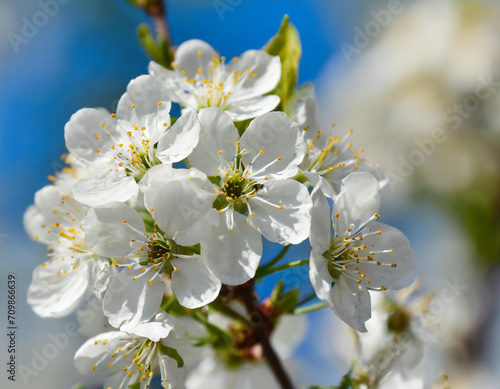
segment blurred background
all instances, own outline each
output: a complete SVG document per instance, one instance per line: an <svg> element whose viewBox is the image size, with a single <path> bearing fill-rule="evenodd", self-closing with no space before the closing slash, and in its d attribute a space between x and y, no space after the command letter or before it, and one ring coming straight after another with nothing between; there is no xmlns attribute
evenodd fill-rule
<svg viewBox="0 0 500 389"><path fill-rule="evenodd" d="M168 0L168 19L174 45L195 37L207 41L227 57L238 55L246 49L262 47L277 30L284 14L288 14L301 35L303 50L299 83L314 82L321 109L323 125L354 129L354 144L388 170L389 182L383 193L382 221L396 226L406 233L416 252L418 268L425 280L421 289L438 297L444 289L452 292L434 312L435 341L425 341L426 355L421 365L424 388L446 373L452 388L498 388L500 356L500 66L500 4L493 0L387 0L383 1L337 0ZM5 369L0 370L1 388L69 388L81 381L90 389L98 388L100 384L76 373L71 358L85 338L75 334L59 345L53 337L76 322L75 316L58 320L40 320L26 304L26 292L34 268L44 261L45 248L26 238L21 219L36 190L49 183L47 176L62 168L60 157L65 151L63 129L70 116L80 108L101 106L112 110L131 79L147 72L148 60L136 40L136 27L149 19L122 0L0 0L0 170L2 181L0 204L0 294L5 297L7 274L17 277L18 364L17 383L8 382ZM321 311L309 316L309 330L295 357L300 384L335 385L349 368L344 326L330 311ZM8 358L6 335L0 336L0 363L4 367ZM270 291L278 275L259 285L263 296ZM297 260L309 256L306 244L292 251ZM1 329L6 327L6 298L1 299ZM306 277L299 277L306 294L310 291ZM53 343L57 351L41 359ZM271 257L276 247L267 247Z"/></svg>

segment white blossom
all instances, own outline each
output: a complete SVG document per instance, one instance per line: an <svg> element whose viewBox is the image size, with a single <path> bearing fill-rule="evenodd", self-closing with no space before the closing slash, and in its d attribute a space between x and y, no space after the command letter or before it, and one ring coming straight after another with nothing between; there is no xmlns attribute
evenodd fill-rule
<svg viewBox="0 0 500 389"><path fill-rule="evenodd" d="M298 171L298 164L302 161L305 151L303 139L295 123L283 113L268 113L253 120L240 138L239 134L230 117L219 108L206 108L200 112L199 119L202 124L199 143L189 158L190 163L211 177L217 198L214 205L218 212L219 221L202 244L208 265L223 283L234 285L244 283L254 276L262 254L261 234L270 241L282 244L298 244L309 236L311 202L307 187L291 179Z"/></svg>
<svg viewBox="0 0 500 389"><path fill-rule="evenodd" d="M353 172L369 172L379 180L379 189L386 185L387 179L379 166L372 162L360 157L364 148L354 149L350 139L352 128L342 137L337 136L336 126L327 130L321 128L319 121L318 105L316 100L312 97L306 97L296 101L294 106L296 119L300 128L303 132L307 148L304 160L300 166L301 171L313 186L319 186L325 195L334 199L340 188L342 179Z"/></svg>
<svg viewBox="0 0 500 389"><path fill-rule="evenodd" d="M107 263L86 245L84 241L85 237L80 225L88 209L58 187L50 185L39 190L35 196L35 202L26 211L24 217L25 229L30 237L48 246L47 261L35 269L33 273L33 279L28 291L28 302L35 312L42 317L62 317L71 313L84 301L91 295L93 283Z"/></svg>
<svg viewBox="0 0 500 389"><path fill-rule="evenodd" d="M280 98L275 95L265 95L275 89L281 77L281 65L279 57L274 57L261 50L248 50L228 63L207 43L200 40L189 40L180 45L177 50L172 65L174 70L167 70L155 62L151 62L149 68L150 74L159 80L172 101L179 103L182 107L197 110L209 107L218 107L226 111L232 120L239 121L256 117L272 110L278 105Z"/></svg>
<svg viewBox="0 0 500 389"><path fill-rule="evenodd" d="M184 388L183 379L183 369L179 368L176 360L168 355L177 339L187 335L182 325L173 317L162 311L156 315L153 321L141 324L127 332L113 331L100 334L87 340L76 353L74 360L76 368L83 374L112 376L106 383L104 387L108 389L126 388L134 384L139 384L140 389L148 388L154 375L160 373L162 381L162 387L166 389L180 389Z"/></svg>
<svg viewBox="0 0 500 389"><path fill-rule="evenodd" d="M316 189L313 194L313 208L311 236L310 279L318 297L329 305L342 320L359 331L366 332L365 323L371 316L371 307L368 289L382 290L391 289L400 289L410 285L415 276L415 265L414 254L407 239L399 230L384 224L377 222L380 203L377 180L368 173L352 173L342 181L342 189L334 204L330 222L330 211L328 203L320 189ZM333 224L334 235L330 233Z"/></svg>
<svg viewBox="0 0 500 389"><path fill-rule="evenodd" d="M160 163L171 164L186 158L198 142L199 124L194 114L189 112L183 115L172 127L169 114L171 103L153 78L144 74L130 82L125 93L118 103L117 114L111 114L103 109L84 108L73 115L65 128L66 145L70 151L80 162L89 167L104 170L103 174L83 180L74 186L74 195L78 201L91 206L103 205L112 201L126 201L137 195L139 187L137 183L150 168Z"/></svg>
<svg viewBox="0 0 500 389"><path fill-rule="evenodd" d="M117 202L91 209L82 223L83 229L86 233L86 243L102 256L116 259L115 266L125 268L112 276L103 300L103 310L112 325L123 330L128 330L153 317L159 309L164 294L166 278L171 279L172 289L180 304L188 308L198 308L212 302L217 296L222 284L205 263L204 253L190 247L200 242L210 230L211 226L205 214L210 213L215 194L211 191L211 184L204 174L195 169L173 169L165 164L152 168L145 177L145 204L153 219L151 225L146 226L140 214L130 206Z"/></svg>

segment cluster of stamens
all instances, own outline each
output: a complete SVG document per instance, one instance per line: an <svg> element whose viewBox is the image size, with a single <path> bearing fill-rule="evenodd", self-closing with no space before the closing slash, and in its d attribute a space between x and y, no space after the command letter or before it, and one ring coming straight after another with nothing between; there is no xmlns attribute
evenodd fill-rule
<svg viewBox="0 0 500 389"><path fill-rule="evenodd" d="M120 168L124 168L127 175L142 177L143 174L152 167L157 164L155 147L151 142L147 133L147 128L134 123L132 131L126 131L121 125L119 121L117 121L119 128L117 129L127 136L122 136L118 139L106 128L106 124L101 124L101 130L107 136L112 138L113 143L109 150L103 150L98 148L94 151L109 158L115 168L110 168L109 171L114 171L118 172ZM165 122L161 124L166 128L169 124ZM116 119L116 114L111 114L112 119ZM101 135L96 134L94 138L99 139ZM156 106L161 107L162 103L158 102ZM132 104L132 108L135 109L135 104Z"/></svg>
<svg viewBox="0 0 500 389"><path fill-rule="evenodd" d="M127 387L133 383L142 382L146 382L146 387L149 387L154 374L154 367L157 363L157 359L156 354L158 346L156 343L146 338L134 339L117 349L115 353L111 354L112 358L127 358L131 353L135 355L130 364L122 369L126 373L118 389ZM97 346L101 343L96 340L93 345ZM108 341L104 340L101 345L106 345ZM114 364L110 363L107 368L112 368ZM93 365L92 370L96 370L96 365ZM110 389L114 388L106 388Z"/></svg>
<svg viewBox="0 0 500 389"><path fill-rule="evenodd" d="M358 284L364 282L370 286L371 282L365 273L362 273L359 267L354 265L362 263L373 263L379 266L389 266L394 269L397 265L396 263L388 264L376 260L376 255L382 253L393 253L393 249L387 249L375 251L367 251L367 246L362 242L364 238L370 235L380 236L383 231L373 231L367 226L371 221L378 220L380 215L376 213L355 231L350 228L347 231L347 236L344 236L340 242L334 239L331 249L323 254L329 262L327 267L332 278L337 279L342 275L355 280ZM386 290L386 286L380 286L380 290ZM340 214L336 213L334 216L338 218Z"/></svg>
<svg viewBox="0 0 500 389"><path fill-rule="evenodd" d="M90 250L84 242L84 235L80 228L74 226L74 223L82 218L82 213L80 209L75 209L67 203L71 196L65 195L61 201L61 206L53 208L51 211L60 221L54 222L50 225L44 224L40 226L49 234L56 234L58 238L54 246L49 246L45 257L51 257L53 258L41 265L44 267L57 261L54 257L60 252L57 248L64 247L65 251L68 250L74 254L67 257L57 258L62 261L69 260L79 260L69 270L60 270L57 274L58 278L72 270L76 270L80 265L84 261L95 258L95 254ZM34 236L35 241L39 239L39 236ZM73 226L69 228L68 224Z"/></svg>
<svg viewBox="0 0 500 389"><path fill-rule="evenodd" d="M316 146L316 141L320 139L323 131L318 129L314 139L309 139L307 144L306 158L309 162L307 171L315 172L322 175L330 172L338 168L351 167L353 171L357 170L360 164L359 159L359 153L365 150L362 148L352 150L352 154L345 155L347 150L353 147L348 139L353 132L352 128L341 138L334 136L336 127L334 123L332 131L332 135L328 139L325 146L319 151ZM309 127L305 126L304 131L310 131Z"/></svg>
<svg viewBox="0 0 500 389"><path fill-rule="evenodd" d="M225 57L220 57L218 53L213 53L212 58L207 68L202 68L203 64L199 60L199 67L195 75L190 78L186 76L186 71L179 68L178 64L174 62L172 65L179 77L185 77L185 91L195 97L199 108L214 107L219 107L224 110L229 104L228 100L238 88L245 83L248 78L257 77L255 70L259 67L256 65L252 66L243 71L238 71L232 68L231 64L239 62L237 56L227 65ZM201 51L197 53L200 59L204 55Z"/></svg>

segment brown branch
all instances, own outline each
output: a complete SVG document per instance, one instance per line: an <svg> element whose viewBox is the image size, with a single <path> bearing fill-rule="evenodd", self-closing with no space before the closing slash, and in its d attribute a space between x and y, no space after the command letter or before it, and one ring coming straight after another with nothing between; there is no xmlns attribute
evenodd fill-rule
<svg viewBox="0 0 500 389"><path fill-rule="evenodd" d="M165 4L163 0L151 0L146 8L146 12L150 15L153 20L154 25L156 33L161 36L169 43L171 43L171 39L167 21L166 18L166 8Z"/></svg>
<svg viewBox="0 0 500 389"><path fill-rule="evenodd" d="M238 288L238 295L245 305L247 310L250 315L258 315L259 321L250 320L255 335L262 348L263 354L282 389L293 389L293 385L278 356L272 346L269 339L269 334L273 328L272 318L263 311L258 301L254 288L254 281L250 281Z"/></svg>

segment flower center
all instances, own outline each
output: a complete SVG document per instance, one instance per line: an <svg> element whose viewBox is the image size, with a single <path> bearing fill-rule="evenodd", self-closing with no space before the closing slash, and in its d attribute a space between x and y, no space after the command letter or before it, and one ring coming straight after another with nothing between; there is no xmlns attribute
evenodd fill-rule
<svg viewBox="0 0 500 389"><path fill-rule="evenodd" d="M168 260L171 256L172 242L168 240L160 239L155 239L154 235L148 243L147 260L148 264L152 264L155 265Z"/></svg>
<svg viewBox="0 0 500 389"><path fill-rule="evenodd" d="M230 96L243 85L246 80L250 77L258 77L254 71L258 68L257 64L242 71L238 71L232 68L231 64L235 63L239 60L235 57L229 66L225 63L225 57L221 57L216 53L212 53L212 60L208 63L208 68L198 68L196 74L191 78L185 77L186 86L185 92L193 95L196 99L199 108L216 107L224 109L229 105L228 101ZM185 76L185 70L178 69L178 64L173 63L174 68L181 78ZM198 56L202 57L203 53L199 51Z"/></svg>
<svg viewBox="0 0 500 389"><path fill-rule="evenodd" d="M243 214L248 211L248 207L246 201L245 201L248 196L253 196L262 185L257 184L255 181L249 178L244 178L243 173L239 170L231 170L230 172L226 172L224 180L220 179L216 176L220 190L216 199L213 204L214 208L221 211L229 206L233 206L235 211Z"/></svg>

